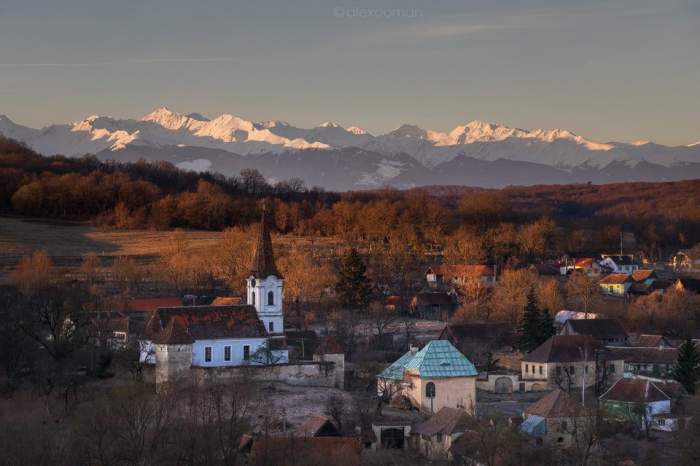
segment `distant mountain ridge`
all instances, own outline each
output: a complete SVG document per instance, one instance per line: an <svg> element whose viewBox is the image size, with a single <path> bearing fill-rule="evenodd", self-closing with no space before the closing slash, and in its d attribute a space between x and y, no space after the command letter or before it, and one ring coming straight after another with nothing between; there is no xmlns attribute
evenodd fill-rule
<svg viewBox="0 0 700 466"><path fill-rule="evenodd" d="M23 142L44 155L61 154L74 157L93 152L103 159L126 160L167 160L184 169L217 171L227 175L235 174L243 168L257 168L269 179L280 179L298 176L310 184L332 189L362 189L388 185L404 188L427 185L451 184L490 187L499 187L510 184L564 183L576 182L663 181L700 177L700 144L672 147L646 142L627 143L594 141L563 129L527 130L479 121L472 121L445 132L423 129L417 126L405 124L388 133L374 136L358 126L346 128L331 121L306 130L278 120L255 122L230 114L223 114L211 119L197 113L181 114L162 106L138 120L94 115L75 123L50 125L39 130L20 125L0 114L0 133Z"/></svg>

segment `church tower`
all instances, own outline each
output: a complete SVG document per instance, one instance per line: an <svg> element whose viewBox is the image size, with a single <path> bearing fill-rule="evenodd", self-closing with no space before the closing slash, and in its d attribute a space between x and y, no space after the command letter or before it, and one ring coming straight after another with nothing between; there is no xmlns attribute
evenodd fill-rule
<svg viewBox="0 0 700 466"><path fill-rule="evenodd" d="M251 266L250 274L247 280L247 303L255 307L259 318L263 323L269 334L277 334L284 332L283 302L283 279L276 267L273 253L272 244L267 221L267 213L265 207L263 207L262 217L256 244L255 252Z"/></svg>

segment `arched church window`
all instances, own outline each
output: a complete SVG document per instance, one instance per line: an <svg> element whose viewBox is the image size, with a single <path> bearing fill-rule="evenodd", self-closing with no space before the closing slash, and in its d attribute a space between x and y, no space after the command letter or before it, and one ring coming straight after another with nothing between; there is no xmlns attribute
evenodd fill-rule
<svg viewBox="0 0 700 466"><path fill-rule="evenodd" d="M432 382L427 382L425 390L425 394L427 398L434 398L436 393L435 384Z"/></svg>
<svg viewBox="0 0 700 466"><path fill-rule="evenodd" d="M267 295L267 303L269 306L273 306L274 304L274 295L273 291L269 291Z"/></svg>
<svg viewBox="0 0 700 466"><path fill-rule="evenodd" d="M251 303L249 304L255 305L255 292L251 292Z"/></svg>

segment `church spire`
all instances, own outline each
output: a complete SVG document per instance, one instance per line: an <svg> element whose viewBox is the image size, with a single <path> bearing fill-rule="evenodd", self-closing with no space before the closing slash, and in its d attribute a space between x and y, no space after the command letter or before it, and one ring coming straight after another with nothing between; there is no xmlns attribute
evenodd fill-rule
<svg viewBox="0 0 700 466"><path fill-rule="evenodd" d="M263 204L261 221L256 246L255 252L251 266L251 275L256 278L265 278L271 275L282 278L275 264L271 239L268 225L267 214L267 209L265 204Z"/></svg>

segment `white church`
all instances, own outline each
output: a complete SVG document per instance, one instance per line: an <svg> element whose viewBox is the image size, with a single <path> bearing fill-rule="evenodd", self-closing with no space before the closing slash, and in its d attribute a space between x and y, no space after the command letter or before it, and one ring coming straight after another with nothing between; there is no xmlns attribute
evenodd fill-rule
<svg viewBox="0 0 700 466"><path fill-rule="evenodd" d="M255 253L247 280L247 291L246 304L226 305L185 306L161 308L154 312L147 325L141 343L141 361L156 365L156 378L166 382L183 371L192 367L224 367L250 365L284 364L290 362L284 334L283 293L283 278L276 268L266 214L263 210Z"/></svg>

